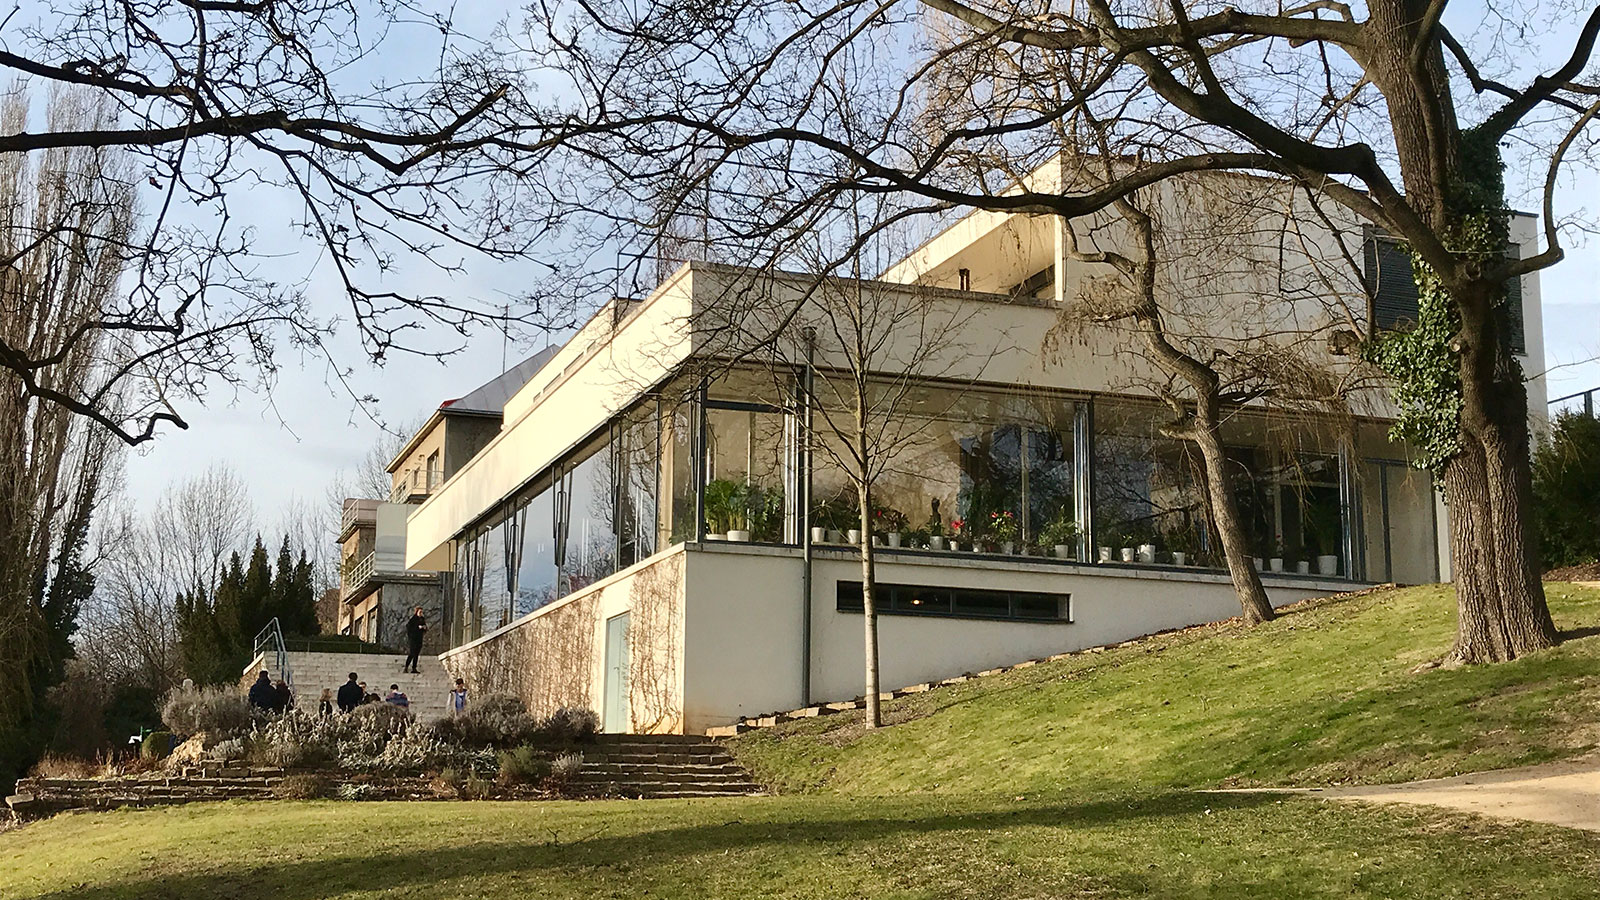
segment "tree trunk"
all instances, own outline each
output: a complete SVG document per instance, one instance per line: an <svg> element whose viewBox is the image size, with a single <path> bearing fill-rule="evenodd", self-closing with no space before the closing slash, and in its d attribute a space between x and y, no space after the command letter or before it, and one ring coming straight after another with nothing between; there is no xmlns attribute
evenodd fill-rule
<svg viewBox="0 0 1600 900"><path fill-rule="evenodd" d="M860 530L859 552L861 561L863 597L866 723L869 728L879 728L882 723L880 694L879 649L875 583L875 557L871 541L871 518L870 491L864 481L857 484Z"/></svg>
<svg viewBox="0 0 1600 900"><path fill-rule="evenodd" d="M1445 466L1444 479L1458 610L1458 637L1448 659L1454 664L1504 661L1555 645L1558 636L1542 589L1539 559L1527 521L1531 491L1526 391L1514 360L1507 357L1497 332L1490 290L1455 298L1463 318L1458 344L1463 403L1458 438L1461 449Z"/></svg>
<svg viewBox="0 0 1600 900"><path fill-rule="evenodd" d="M1225 452L1215 430L1197 422L1192 438L1198 447L1205 465L1207 491L1212 509L1216 530L1221 541L1232 582L1241 605L1243 621L1248 625L1255 625L1275 618L1275 612L1266 594L1247 544L1236 498L1227 476Z"/></svg>

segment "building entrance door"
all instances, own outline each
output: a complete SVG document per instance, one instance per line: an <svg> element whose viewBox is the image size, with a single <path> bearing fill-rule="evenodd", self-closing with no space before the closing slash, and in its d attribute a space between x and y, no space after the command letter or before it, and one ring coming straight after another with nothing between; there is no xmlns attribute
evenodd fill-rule
<svg viewBox="0 0 1600 900"><path fill-rule="evenodd" d="M603 730L609 733L625 733L630 729L628 698L629 666L628 613L623 613L606 620L605 651L605 675L602 716Z"/></svg>

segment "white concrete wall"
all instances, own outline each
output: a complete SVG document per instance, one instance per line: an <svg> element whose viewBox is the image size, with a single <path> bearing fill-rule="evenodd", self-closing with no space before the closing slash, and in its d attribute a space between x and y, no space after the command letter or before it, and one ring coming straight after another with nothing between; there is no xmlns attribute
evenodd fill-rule
<svg viewBox="0 0 1600 900"><path fill-rule="evenodd" d="M1127 639L1159 631L1230 618L1240 611L1227 576L1192 569L1128 570L951 555L882 557L876 573L880 582L1071 593L1074 616L1072 623L996 621L884 614L879 618L881 685L885 690ZM688 594L685 636L684 703L686 726L691 732L746 716L801 707L801 562L798 551L711 544L687 552ZM813 569L811 702L842 700L862 695L864 682L862 614L836 610L837 581L860 581L859 561L846 551L820 550ZM1292 576L1267 576L1269 594L1275 606L1351 588L1351 583Z"/></svg>

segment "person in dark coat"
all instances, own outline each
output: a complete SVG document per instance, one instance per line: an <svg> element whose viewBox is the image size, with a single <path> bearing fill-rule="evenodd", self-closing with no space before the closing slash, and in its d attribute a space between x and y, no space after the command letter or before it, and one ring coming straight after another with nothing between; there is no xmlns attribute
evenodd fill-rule
<svg viewBox="0 0 1600 900"><path fill-rule="evenodd" d="M283 679L279 679L275 686L275 700L273 708L275 712L282 713L294 707L294 702L292 690Z"/></svg>
<svg viewBox="0 0 1600 900"><path fill-rule="evenodd" d="M359 683L357 673L350 672L346 683L340 687L337 693L337 704L340 711L348 713L362 704L365 692Z"/></svg>
<svg viewBox="0 0 1600 900"><path fill-rule="evenodd" d="M402 668L402 672L418 673L419 656L422 650L425 634L428 627L423 607L418 606L411 617L407 620L406 629L408 644L408 653Z"/></svg>
<svg viewBox="0 0 1600 900"><path fill-rule="evenodd" d="M248 701L251 706L266 711L273 711L278 701L278 694L267 671L263 670L248 692Z"/></svg>

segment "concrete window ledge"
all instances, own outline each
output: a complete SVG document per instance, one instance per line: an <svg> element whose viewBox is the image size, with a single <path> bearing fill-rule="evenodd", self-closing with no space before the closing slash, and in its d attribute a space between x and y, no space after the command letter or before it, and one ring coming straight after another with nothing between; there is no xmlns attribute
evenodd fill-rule
<svg viewBox="0 0 1600 900"><path fill-rule="evenodd" d="M877 547L875 552L879 563L884 565L1033 572L1066 572L1085 576L1199 583L1232 583L1227 571L1189 566L1129 563L1091 563L1042 557L975 553L968 551L933 551ZM1312 574L1261 572L1260 577L1266 587L1286 587L1331 592L1343 592L1369 587L1372 583ZM686 551L794 558L801 556L800 547L723 541L708 541L683 544ZM820 559L845 560L856 558L858 551L852 547L830 544L812 545L813 556Z"/></svg>

